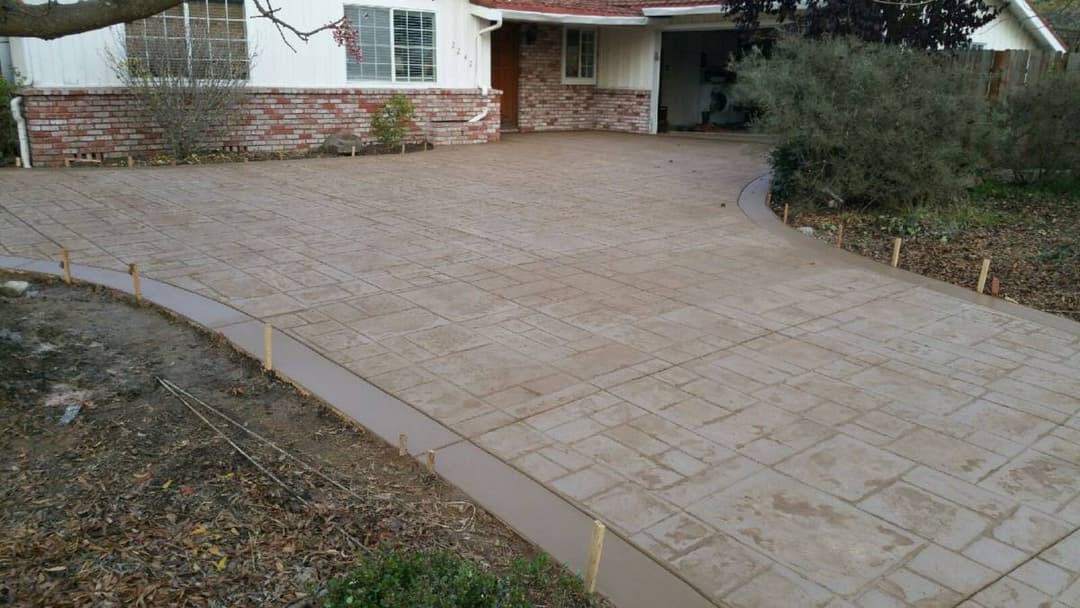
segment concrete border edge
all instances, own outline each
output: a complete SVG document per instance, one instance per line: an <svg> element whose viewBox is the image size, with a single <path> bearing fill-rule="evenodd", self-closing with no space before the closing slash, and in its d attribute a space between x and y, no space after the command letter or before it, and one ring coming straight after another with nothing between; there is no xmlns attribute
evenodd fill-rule
<svg viewBox="0 0 1080 608"><path fill-rule="evenodd" d="M511 529L577 574L585 570L594 516L410 405L390 395L288 335L275 336L274 365L276 373L393 446L400 432L408 432L410 453L420 460L429 449L437 451L437 473L447 482L463 491ZM667 605L683 608L708 608L716 606L702 591L610 528L603 552L597 590L619 608L652 608ZM220 333L234 347L258 360L263 342L261 321L230 306L162 281L142 278L143 299L210 332ZM77 283L96 285L133 296L131 280L126 272L72 264L72 279ZM58 262L0 255L0 270L57 277L62 275Z"/></svg>
<svg viewBox="0 0 1080 608"><path fill-rule="evenodd" d="M782 238L795 247L811 251L816 257L876 272L921 287L999 312L1012 315L1024 320L1044 325L1056 330L1080 337L1080 322L986 295L981 295L971 290L905 270L888 266L852 252L838 249L820 240L802 235L785 225L765 203L770 181L770 175L765 173L744 186L738 197L739 208L754 224Z"/></svg>

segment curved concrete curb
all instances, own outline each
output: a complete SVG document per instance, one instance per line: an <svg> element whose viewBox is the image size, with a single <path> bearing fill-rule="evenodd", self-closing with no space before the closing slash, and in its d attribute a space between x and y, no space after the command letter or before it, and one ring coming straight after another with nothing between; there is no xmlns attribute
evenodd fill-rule
<svg viewBox="0 0 1080 608"><path fill-rule="evenodd" d="M400 433L408 433L410 453L422 459L429 449L437 452L437 474L472 497L489 512L576 573L585 571L593 523L592 517L550 490L406 403L387 394L341 366L289 336L276 331L273 338L273 370L394 446ZM620 608L654 608L658 606L676 606L680 608L707 608L716 606L690 584L609 529L602 556L596 589ZM209 331L221 333L233 346L259 360L263 354L263 322L234 308L164 282L142 278L142 298ZM78 282L103 286L133 296L132 278L124 272L72 264L72 278ZM0 256L0 270L58 276L62 275L58 262Z"/></svg>
<svg viewBox="0 0 1080 608"><path fill-rule="evenodd" d="M998 298L979 294L971 290L905 270L891 267L860 255L834 247L818 239L803 235L785 225L765 203L770 181L768 173L755 179L741 191L738 201L739 207L754 224L784 239L794 247L803 249L813 254L816 258L869 270L970 303L978 305L1080 337L1080 323L1067 318L1054 315Z"/></svg>

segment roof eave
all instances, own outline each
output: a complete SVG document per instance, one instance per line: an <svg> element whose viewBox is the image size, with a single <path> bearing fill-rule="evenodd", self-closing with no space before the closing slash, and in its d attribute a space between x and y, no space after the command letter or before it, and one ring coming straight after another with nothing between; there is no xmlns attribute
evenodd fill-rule
<svg viewBox="0 0 1080 608"><path fill-rule="evenodd" d="M1026 0L1009 0L1008 6L1023 28L1035 37L1037 41L1053 52L1067 52L1067 48L1055 31L1049 25L1033 8Z"/></svg>
<svg viewBox="0 0 1080 608"><path fill-rule="evenodd" d="M504 20L540 23L570 24L577 25L646 25L650 22L647 16L596 15L516 10L500 9L494 9L500 12Z"/></svg>
<svg viewBox="0 0 1080 608"><path fill-rule="evenodd" d="M730 11L730 6L725 4L711 4L709 5L673 6L653 7L645 7L642 11L646 17L672 17L686 15L717 14L724 14Z"/></svg>

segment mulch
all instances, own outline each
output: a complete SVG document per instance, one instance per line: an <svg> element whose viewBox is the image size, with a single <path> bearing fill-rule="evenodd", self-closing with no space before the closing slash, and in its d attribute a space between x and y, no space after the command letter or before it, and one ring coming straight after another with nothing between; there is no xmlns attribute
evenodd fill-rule
<svg viewBox="0 0 1080 608"><path fill-rule="evenodd" d="M357 560L377 547L417 550L448 549L497 568L537 551L453 487L426 473L414 460L344 420L317 401L264 374L256 364L191 327L146 307L135 308L107 291L34 281L35 296L0 300L0 514L0 604L44 606L304 606L329 578L346 573ZM205 416L283 483L273 482L155 380L164 377L346 486L346 492L205 410ZM68 425L58 422L73 406L78 412Z"/></svg>
<svg viewBox="0 0 1080 608"><path fill-rule="evenodd" d="M839 224L845 219L843 248L886 264L890 264L894 237L903 237L900 268L966 288L975 289L984 257L992 260L985 293L990 293L994 277L1000 286L996 296L1050 313L1080 321L1080 203L1051 195L1012 192L982 203L1002 214L1003 220L995 224L946 229L929 227L915 235L898 233L890 228L887 218L876 214L846 214L826 209L796 209L789 212L792 227L809 226L815 228L815 237L830 243L836 243ZM782 216L782 205L774 202L774 211Z"/></svg>

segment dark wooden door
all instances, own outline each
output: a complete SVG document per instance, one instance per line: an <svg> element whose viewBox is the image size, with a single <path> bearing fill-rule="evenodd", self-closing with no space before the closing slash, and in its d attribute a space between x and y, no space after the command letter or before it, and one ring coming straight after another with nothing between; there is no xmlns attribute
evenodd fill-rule
<svg viewBox="0 0 1080 608"><path fill-rule="evenodd" d="M501 125L503 129L514 129L518 128L519 104L519 94L520 48L521 32L518 23L505 23L502 27L492 33L492 50L491 79L492 87L503 92L501 100Z"/></svg>

